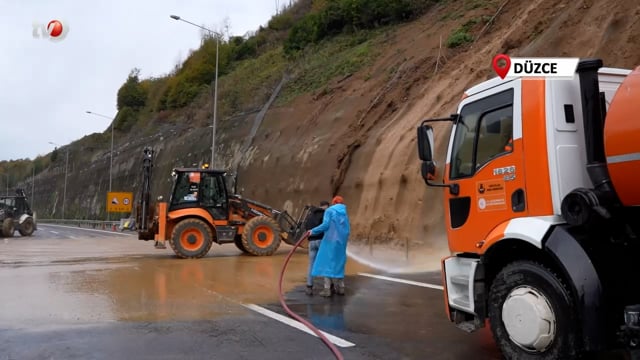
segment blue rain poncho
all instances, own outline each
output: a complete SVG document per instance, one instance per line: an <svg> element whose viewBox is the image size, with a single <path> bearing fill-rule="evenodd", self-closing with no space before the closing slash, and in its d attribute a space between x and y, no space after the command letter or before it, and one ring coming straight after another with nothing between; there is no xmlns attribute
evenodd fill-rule
<svg viewBox="0 0 640 360"><path fill-rule="evenodd" d="M317 277L344 278L344 271L347 257L346 253L347 243L350 233L350 226L345 204L335 204L325 211L322 224L310 230L312 235L324 233L312 270L312 276Z"/></svg>

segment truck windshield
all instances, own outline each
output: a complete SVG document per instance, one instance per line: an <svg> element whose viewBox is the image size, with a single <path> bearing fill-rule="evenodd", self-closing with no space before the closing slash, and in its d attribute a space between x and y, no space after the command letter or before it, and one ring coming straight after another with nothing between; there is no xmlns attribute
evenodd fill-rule
<svg viewBox="0 0 640 360"><path fill-rule="evenodd" d="M471 176L482 166L496 157L512 151L511 147L513 122L513 88L465 105L462 109L457 124L453 141L449 179L457 179Z"/></svg>

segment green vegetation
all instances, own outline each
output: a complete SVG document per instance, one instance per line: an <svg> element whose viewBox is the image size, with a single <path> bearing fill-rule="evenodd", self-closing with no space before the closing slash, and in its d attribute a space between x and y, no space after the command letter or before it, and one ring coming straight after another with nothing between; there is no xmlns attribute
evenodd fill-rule
<svg viewBox="0 0 640 360"><path fill-rule="evenodd" d="M489 20L486 16L481 18L475 18L468 21L463 24L458 28L451 33L446 42L446 46L450 48L454 48L474 41L474 37L470 33L473 28L478 24L485 23Z"/></svg>
<svg viewBox="0 0 640 360"><path fill-rule="evenodd" d="M345 32L355 32L365 29L372 29L396 23L407 21L423 13L433 1L425 0L325 0L315 2L317 10L309 13L293 26L284 44L284 50L287 55L292 55L312 44L315 44L326 38Z"/></svg>
<svg viewBox="0 0 640 360"><path fill-rule="evenodd" d="M354 36L342 35L328 41L313 46L308 49L309 55L299 58L296 64L299 74L285 88L277 103L285 103L299 95L322 88L333 78L351 75L370 63L376 56L375 45L377 32L362 32Z"/></svg>

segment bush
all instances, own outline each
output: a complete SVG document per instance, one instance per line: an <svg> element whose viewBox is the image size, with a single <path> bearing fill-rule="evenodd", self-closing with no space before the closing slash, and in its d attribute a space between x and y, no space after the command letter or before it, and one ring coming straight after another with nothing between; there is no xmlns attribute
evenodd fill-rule
<svg viewBox="0 0 640 360"><path fill-rule="evenodd" d="M363 29L370 29L405 21L409 20L423 13L432 2L431 0L325 0L320 4L314 4L316 10L306 15L292 27L284 44L285 54L291 55L311 44L316 43L325 38L347 31L357 31Z"/></svg>
<svg viewBox="0 0 640 360"><path fill-rule="evenodd" d="M471 31L472 27L481 22L481 19L471 19L462 25L451 34L447 39L446 46L450 48L454 48L463 45L463 44L473 42L474 38L469 32Z"/></svg>
<svg viewBox="0 0 640 360"><path fill-rule="evenodd" d="M446 45L446 46L450 48L454 48L473 41L473 37L470 34L463 30L458 29L453 33L451 34L447 40Z"/></svg>

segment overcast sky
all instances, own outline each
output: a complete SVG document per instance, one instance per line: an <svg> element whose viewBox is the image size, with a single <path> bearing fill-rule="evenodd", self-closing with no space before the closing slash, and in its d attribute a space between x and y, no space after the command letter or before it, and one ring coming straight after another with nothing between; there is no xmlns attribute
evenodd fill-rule
<svg viewBox="0 0 640 360"><path fill-rule="evenodd" d="M133 67L141 68L141 77L161 76L169 72L179 60L184 60L191 49L196 49L200 44L200 29L186 23L170 19L169 14L176 14L189 21L217 30L222 28L225 18L229 19L231 35L242 35L266 24L276 10L276 0L13 0L0 0L0 160L31 158L50 152L55 147L48 142L64 145L94 132L101 132L108 128L111 120L86 114L86 110L110 116L116 115L116 93ZM46 23L53 19L58 19L68 26L69 31L64 39L58 42L32 37L33 22Z"/></svg>

